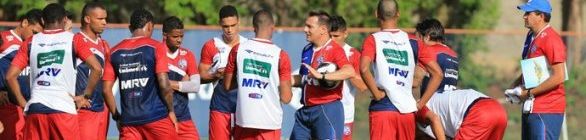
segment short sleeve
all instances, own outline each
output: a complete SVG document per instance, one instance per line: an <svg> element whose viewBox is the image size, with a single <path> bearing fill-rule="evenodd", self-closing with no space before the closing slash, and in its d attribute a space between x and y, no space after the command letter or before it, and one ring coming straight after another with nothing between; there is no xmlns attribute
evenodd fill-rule
<svg viewBox="0 0 586 140"><path fill-rule="evenodd" d="M187 65L188 63L187 70L187 74L191 76L192 75L194 75L199 74L198 67L196 59L194 55L191 51L187 50Z"/></svg>
<svg viewBox="0 0 586 140"><path fill-rule="evenodd" d="M360 69L360 59L361 55L360 52L353 48L352 47L351 52L352 52L350 56L349 55L349 60L355 70L355 71L358 75L360 72L359 67Z"/></svg>
<svg viewBox="0 0 586 140"><path fill-rule="evenodd" d="M239 46L240 45L237 45L233 47L232 48L228 56L228 62L225 68L225 73L234 73L234 72L236 69L236 62L237 54Z"/></svg>
<svg viewBox="0 0 586 140"><path fill-rule="evenodd" d="M335 64L340 68L341 68L345 65L349 64L349 62L344 51L342 47L335 45L337 46L332 46L332 53L328 53L332 59Z"/></svg>
<svg viewBox="0 0 586 140"><path fill-rule="evenodd" d="M91 56L93 56L93 54L90 50L88 46L82 45L82 40L75 38L73 41L74 46L74 50L77 57L84 61L86 61L87 58Z"/></svg>
<svg viewBox="0 0 586 140"><path fill-rule="evenodd" d="M558 38L551 38L543 43L545 44L544 46L540 46L543 52L543 53L549 62L550 66L551 65L558 63L566 62L566 47L562 41L561 38L557 37Z"/></svg>
<svg viewBox="0 0 586 140"><path fill-rule="evenodd" d="M291 80L291 66L290 59L287 53L283 50L281 50L279 60L279 80L282 81L287 81Z"/></svg>
<svg viewBox="0 0 586 140"><path fill-rule="evenodd" d="M363 43L361 55L369 57L373 62L376 58L376 49L374 37L373 35L369 35L364 41Z"/></svg>
<svg viewBox="0 0 586 140"><path fill-rule="evenodd" d="M12 61L12 65L13 65L21 69L27 68L25 67L29 65L29 48L31 44L32 37L23 42L23 43L20 47L15 57Z"/></svg>
<svg viewBox="0 0 586 140"><path fill-rule="evenodd" d="M166 73L169 71L168 68L168 59L166 55L167 51L167 49L163 44L159 43L155 43L155 72L158 73Z"/></svg>
<svg viewBox="0 0 586 140"><path fill-rule="evenodd" d="M213 57L218 53L219 53L218 49L216 48L214 44L214 40L212 39L208 41L207 41L202 48L201 53L201 58L200 56L201 61L200 64L206 64L211 65L213 62Z"/></svg>

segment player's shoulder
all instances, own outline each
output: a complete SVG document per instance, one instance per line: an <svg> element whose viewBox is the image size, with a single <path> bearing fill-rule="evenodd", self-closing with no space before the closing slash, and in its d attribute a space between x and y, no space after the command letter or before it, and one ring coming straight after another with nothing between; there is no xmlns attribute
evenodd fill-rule
<svg viewBox="0 0 586 140"><path fill-rule="evenodd" d="M180 47L178 51L179 51L179 55L184 56L193 56L193 52L190 50L186 48Z"/></svg>

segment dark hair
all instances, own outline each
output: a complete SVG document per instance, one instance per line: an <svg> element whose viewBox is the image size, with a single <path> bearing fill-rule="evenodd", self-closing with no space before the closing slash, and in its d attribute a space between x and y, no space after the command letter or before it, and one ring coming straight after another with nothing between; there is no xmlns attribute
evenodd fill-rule
<svg viewBox="0 0 586 140"><path fill-rule="evenodd" d="M172 30L177 29L184 29L184 25L182 21L177 17L176 16L172 16L165 19L163 25L163 32L166 33L170 33Z"/></svg>
<svg viewBox="0 0 586 140"><path fill-rule="evenodd" d="M133 12L131 16L129 28L131 32L132 32L137 29L142 28L148 23L151 22L153 22L153 16L150 12L146 10L141 8L134 11Z"/></svg>
<svg viewBox="0 0 586 140"><path fill-rule="evenodd" d="M56 3L52 3L48 5L43 9L43 11L42 18L44 22L44 26L52 25L62 21L68 14L68 13L64 8L62 5Z"/></svg>
<svg viewBox="0 0 586 140"><path fill-rule="evenodd" d="M84 21L85 16L88 16L91 10L93 10L97 8L99 8L105 10L106 10L105 6L99 2L95 1L93 2L89 2L85 4L82 10L81 17L82 17L81 20L81 25L84 26L86 25L84 24L88 24Z"/></svg>
<svg viewBox="0 0 586 140"><path fill-rule="evenodd" d="M330 26L330 32L341 31L346 31L347 29L347 27L346 22L344 18L340 16L333 16L331 17Z"/></svg>
<svg viewBox="0 0 586 140"><path fill-rule="evenodd" d="M389 20L394 18L398 13L399 6L396 0L380 0L377 7L377 13L378 17L377 18L381 20Z"/></svg>
<svg viewBox="0 0 586 140"><path fill-rule="evenodd" d="M422 36L429 36L431 41L438 41L443 42L444 40L444 29L442 25L441 26L441 22L436 19L432 18L428 18L430 19L425 19L420 22L416 25L416 32L420 34Z"/></svg>
<svg viewBox="0 0 586 140"><path fill-rule="evenodd" d="M43 26L42 20L43 12L39 9L33 9L29 11L24 15L20 18L20 21L27 20L29 24L37 24L37 23Z"/></svg>
<svg viewBox="0 0 586 140"><path fill-rule="evenodd" d="M318 23L321 25L325 25L329 31L330 27L330 19L331 21L330 15L326 12L319 10L321 11L310 11L309 13L309 17L316 16L318 19Z"/></svg>
<svg viewBox="0 0 586 140"><path fill-rule="evenodd" d="M234 17L239 18L237 10L234 6L230 5L226 5L222 7L219 12L219 18L220 20L224 18L230 17Z"/></svg>
<svg viewBox="0 0 586 140"><path fill-rule="evenodd" d="M272 15L269 11L263 10L258 10L253 17L253 27L256 29L258 29L262 27L260 26L264 27L268 25L274 25L274 21Z"/></svg>
<svg viewBox="0 0 586 140"><path fill-rule="evenodd" d="M549 23L551 18L551 14L549 13L538 11L532 11L534 12L538 15L543 15L544 17L544 21Z"/></svg>

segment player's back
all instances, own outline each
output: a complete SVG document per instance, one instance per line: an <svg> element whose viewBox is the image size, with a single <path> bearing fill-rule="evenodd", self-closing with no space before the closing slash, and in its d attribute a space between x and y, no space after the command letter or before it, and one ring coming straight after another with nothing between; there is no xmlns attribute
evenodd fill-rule
<svg viewBox="0 0 586 140"><path fill-rule="evenodd" d="M441 44L434 44L436 45L426 46L424 50L430 58L431 61L436 61L440 67L443 73L444 78L442 80L437 90L441 92L444 91L455 90L457 85L459 72L459 61L457 53L451 49L447 45ZM429 81L429 77L425 76L423 80L422 87L422 93L427 87Z"/></svg>
<svg viewBox="0 0 586 140"><path fill-rule="evenodd" d="M146 124L163 118L167 116L167 109L163 103L158 93L159 89L157 82L156 72L160 69L161 64L157 65L157 59L166 59L165 57L159 58L157 53L161 51L167 51L160 43L148 37L137 37L124 40L113 48L111 52L110 62L115 73L119 80L122 114L122 124ZM164 69L168 66L164 64Z"/></svg>

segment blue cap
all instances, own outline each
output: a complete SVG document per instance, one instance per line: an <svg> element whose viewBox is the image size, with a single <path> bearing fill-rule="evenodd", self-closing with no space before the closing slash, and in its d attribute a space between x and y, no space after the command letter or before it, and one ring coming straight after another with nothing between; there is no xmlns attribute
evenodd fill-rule
<svg viewBox="0 0 586 140"><path fill-rule="evenodd" d="M527 12L538 11L547 13L551 14L552 10L552 8L550 4L549 0L530 0L525 4L517 6L518 9Z"/></svg>

